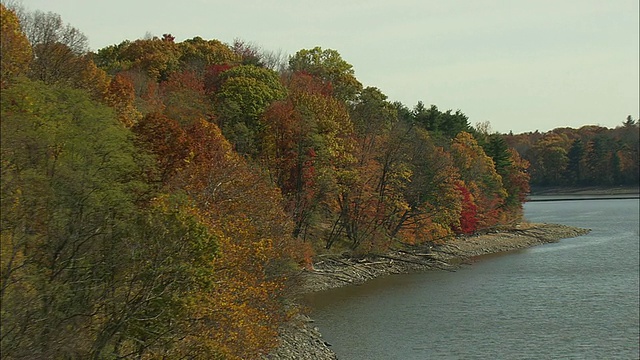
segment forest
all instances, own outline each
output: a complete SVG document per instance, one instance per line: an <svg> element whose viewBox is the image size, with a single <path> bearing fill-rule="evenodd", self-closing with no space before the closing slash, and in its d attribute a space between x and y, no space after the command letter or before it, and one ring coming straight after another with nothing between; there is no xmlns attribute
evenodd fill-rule
<svg viewBox="0 0 640 360"><path fill-rule="evenodd" d="M640 137L638 121L629 116L620 126L613 129L595 125L587 125L578 129L564 128L558 128L545 133L534 132L515 135L511 134L504 136L507 143L518 151L524 159L530 163L529 172L531 177L530 182L532 186L552 187L574 187L597 186L603 187L626 186L639 186L639 169Z"/></svg>
<svg viewBox="0 0 640 360"><path fill-rule="evenodd" d="M126 358L257 359L277 345L278 328L299 310L289 296L299 270L310 265L316 255L329 252L360 256L387 251L392 245L442 243L455 236L510 226L522 220L522 209L531 185L613 185L638 183L638 123L630 117L616 130L593 126L519 135L492 133L487 126L471 126L465 113L418 103L411 108L389 100L379 88L362 86L352 67L336 50L314 47L285 58L238 39L232 44L195 37L178 43L171 34L118 43L91 53L86 36L55 14L1 5L1 198L0 349L5 359L121 359Z"/></svg>

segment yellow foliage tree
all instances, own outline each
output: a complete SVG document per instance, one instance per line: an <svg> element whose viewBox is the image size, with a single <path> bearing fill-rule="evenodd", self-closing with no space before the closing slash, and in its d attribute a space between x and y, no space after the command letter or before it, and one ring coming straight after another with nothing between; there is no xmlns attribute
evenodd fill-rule
<svg viewBox="0 0 640 360"><path fill-rule="evenodd" d="M283 200L278 189L270 184L257 169L251 168L232 148L217 126L203 120L197 120L186 131L189 138L190 151L185 168L169 181L169 186L174 189L183 189L193 199L202 218L219 233L219 253L212 265L215 270L214 290L199 294L193 303L193 317L202 319L198 324L199 334L185 339L186 352L203 354L214 351L230 359L256 358L276 346L278 326L286 320L286 312L283 304L287 270L293 269L294 261L300 258L296 253L292 236L292 223L282 209Z"/></svg>
<svg viewBox="0 0 640 360"><path fill-rule="evenodd" d="M11 77L21 74L25 74L29 68L29 64L32 58L32 51L31 46L26 36L21 30L19 20L14 11L8 9L0 3L0 87L5 87L5 83L9 81Z"/></svg>

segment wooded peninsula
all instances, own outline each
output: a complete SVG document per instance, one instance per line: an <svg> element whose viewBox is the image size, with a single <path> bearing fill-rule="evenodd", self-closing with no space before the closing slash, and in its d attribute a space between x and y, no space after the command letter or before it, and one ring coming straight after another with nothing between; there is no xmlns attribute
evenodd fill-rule
<svg viewBox="0 0 640 360"><path fill-rule="evenodd" d="M595 126L560 128L545 133L507 134L492 132L488 122L472 126L464 112L391 102L379 88L362 86L351 65L335 50L317 47L284 57L239 40L231 44L196 37L177 43L171 34L118 43L91 53L86 36L55 14L0 5L1 27L1 198L0 351L5 359L119 359L123 358L256 359L278 346L278 329L300 312L291 298L297 285L294 274L310 266L318 256L347 255L352 258L385 253L402 246L443 245L457 237L513 227L520 222L530 186L636 186L639 182L639 125L631 116L614 129Z"/></svg>

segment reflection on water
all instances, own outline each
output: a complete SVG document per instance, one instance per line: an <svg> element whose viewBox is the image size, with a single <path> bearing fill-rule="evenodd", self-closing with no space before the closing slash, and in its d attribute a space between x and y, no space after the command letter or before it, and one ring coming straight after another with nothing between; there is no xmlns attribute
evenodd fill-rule
<svg viewBox="0 0 640 360"><path fill-rule="evenodd" d="M309 296L306 301L314 310L312 315L321 331L341 359L522 359L545 358L594 359L639 359L639 279L638 200L600 200L596 201L539 202L526 204L525 212L528 219L535 222L556 222L593 229L589 235L506 254L486 257L456 272L432 272L384 277L361 286L331 290Z"/></svg>

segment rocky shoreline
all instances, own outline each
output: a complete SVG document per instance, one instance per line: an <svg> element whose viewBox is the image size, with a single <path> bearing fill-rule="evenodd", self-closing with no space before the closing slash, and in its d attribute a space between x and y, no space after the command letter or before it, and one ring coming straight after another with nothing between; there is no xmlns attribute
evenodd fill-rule
<svg viewBox="0 0 640 360"><path fill-rule="evenodd" d="M350 285L358 285L381 276L431 270L442 270L453 271L473 257L515 250L558 241L562 239L584 235L591 230L556 224L536 223L521 223L507 230L495 231L479 235L456 237L441 245L409 247L404 246L384 254L370 255L360 258L355 258L344 255L327 254L319 256L311 269L302 271L299 275L299 284L298 293L302 294ZM301 314L281 329L280 337L281 345L264 359L301 359L328 360L337 358L323 339L318 329L312 325L314 321Z"/></svg>

